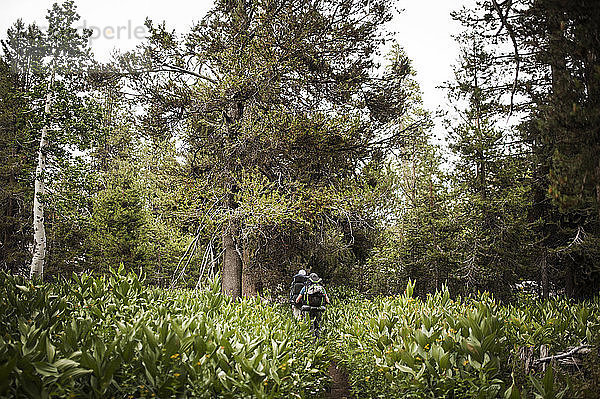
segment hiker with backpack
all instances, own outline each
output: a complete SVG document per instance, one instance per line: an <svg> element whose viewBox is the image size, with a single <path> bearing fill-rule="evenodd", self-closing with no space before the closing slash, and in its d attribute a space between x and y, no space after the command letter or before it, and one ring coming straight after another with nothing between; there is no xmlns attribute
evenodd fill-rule
<svg viewBox="0 0 600 399"><path fill-rule="evenodd" d="M301 269L293 278L291 285L290 292L290 303L292 304L292 308L293 314L296 319L300 319L302 315L301 310L303 303L295 301L296 299L305 285L308 280L308 277L305 270Z"/></svg>
<svg viewBox="0 0 600 399"><path fill-rule="evenodd" d="M296 299L296 303L299 304L304 303L300 310L308 313L316 339L319 337L319 324L322 314L325 310L325 305L330 303L325 288L323 287L321 278L315 273L311 273L306 284L302 289Z"/></svg>

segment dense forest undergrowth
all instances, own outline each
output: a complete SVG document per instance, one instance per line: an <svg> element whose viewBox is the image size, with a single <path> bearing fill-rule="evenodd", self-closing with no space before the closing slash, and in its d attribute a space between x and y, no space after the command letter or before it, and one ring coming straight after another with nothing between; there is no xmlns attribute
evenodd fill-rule
<svg viewBox="0 0 600 399"><path fill-rule="evenodd" d="M169 290L144 286L136 275L121 270L107 276L76 275L59 283L36 285L21 278L1 274L0 361L0 397L82 397L323 398L331 388L328 370L332 361L349 372L350 389L356 398L526 398L595 397L599 381L600 299L577 303L562 299L539 301L524 296L512 305L501 305L486 293L467 299L451 298L446 288L424 300L412 297L412 283L401 295L368 299L333 288L334 303L326 312L324 335L318 342L314 342L308 323L293 319L289 308L257 297L235 300L221 293L218 281L201 290ZM577 354L563 359L539 363L540 357L555 355L580 346L587 349L583 357Z"/></svg>
<svg viewBox="0 0 600 399"><path fill-rule="evenodd" d="M0 349L0 388L2 397L155 397L242 398L318 397L325 389L327 366L324 347L314 347L307 324L297 323L277 305L265 303L258 298L237 301L220 293L220 286L216 283L208 290L168 290L143 286L134 274L101 277L75 276L71 281L46 285L34 285L18 278L2 275L2 307Z"/></svg>

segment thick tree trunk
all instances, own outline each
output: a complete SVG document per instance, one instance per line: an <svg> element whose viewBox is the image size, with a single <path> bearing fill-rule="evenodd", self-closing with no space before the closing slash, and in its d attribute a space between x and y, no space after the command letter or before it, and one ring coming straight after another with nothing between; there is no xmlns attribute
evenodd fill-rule
<svg viewBox="0 0 600 399"><path fill-rule="evenodd" d="M567 267L565 281L565 292L566 296L570 298L574 298L575 294L574 277L573 271L572 267Z"/></svg>
<svg viewBox="0 0 600 399"><path fill-rule="evenodd" d="M234 233L233 226L230 224L224 228L222 238L224 253L223 259L222 280L222 292L234 298L238 298L241 297L242 289L242 261L236 247L234 240Z"/></svg>
<svg viewBox="0 0 600 399"><path fill-rule="evenodd" d="M222 235L224 254L223 258L222 279L222 289L223 293L237 299L242 296L242 276L243 268L241 256L241 249L235 244L235 237L237 229L231 219L223 229ZM229 108L225 114L225 128L227 136L234 138L238 133L233 122L238 122L242 119L244 104L239 101L233 101L229 104ZM238 207L233 197L238 188L234 184L228 188L229 192L228 198L226 204L227 209L232 210ZM235 167L228 171L231 172Z"/></svg>
<svg viewBox="0 0 600 399"><path fill-rule="evenodd" d="M33 251L33 255L30 270L30 279L41 280L43 277L44 266L46 255L46 235L44 223L44 205L41 197L45 194L44 176L46 164L46 157L45 153L47 144L47 126L45 123L42 129L38 154L38 163L36 168L35 179L33 210L33 228L34 232ZM45 116L49 115L51 103L51 94L49 90L46 96L45 109Z"/></svg>
<svg viewBox="0 0 600 399"><path fill-rule="evenodd" d="M243 260L242 275L242 295L245 297L252 297L257 295L257 291L255 275L251 272L250 256L250 252L248 242L244 243L242 262Z"/></svg>

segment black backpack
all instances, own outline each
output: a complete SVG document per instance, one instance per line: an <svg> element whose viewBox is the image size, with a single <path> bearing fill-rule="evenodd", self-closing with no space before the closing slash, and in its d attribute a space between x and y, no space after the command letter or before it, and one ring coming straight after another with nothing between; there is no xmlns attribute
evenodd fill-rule
<svg viewBox="0 0 600 399"><path fill-rule="evenodd" d="M325 299L325 290L323 286L319 283L314 283L307 285L305 293L305 301L309 306L314 307L318 307L323 306Z"/></svg>
<svg viewBox="0 0 600 399"><path fill-rule="evenodd" d="M295 301L297 297L300 293L302 289L305 285L307 281L308 277L304 275L296 275L293 280L290 292L290 300Z"/></svg>

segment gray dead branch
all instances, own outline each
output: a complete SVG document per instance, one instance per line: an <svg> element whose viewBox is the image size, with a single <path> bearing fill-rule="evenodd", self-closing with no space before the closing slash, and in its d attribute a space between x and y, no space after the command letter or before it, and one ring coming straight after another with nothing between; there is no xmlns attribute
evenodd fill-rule
<svg viewBox="0 0 600 399"><path fill-rule="evenodd" d="M583 344L578 346L570 348L564 351L554 355L549 355L549 351L547 345L540 345L539 358L535 359L534 356L534 347L521 347L519 350L519 357L523 363L525 372L528 373L533 370L538 370L545 371L548 365L552 364L561 368L570 369L579 369L583 364L585 356L593 350L592 346Z"/></svg>

